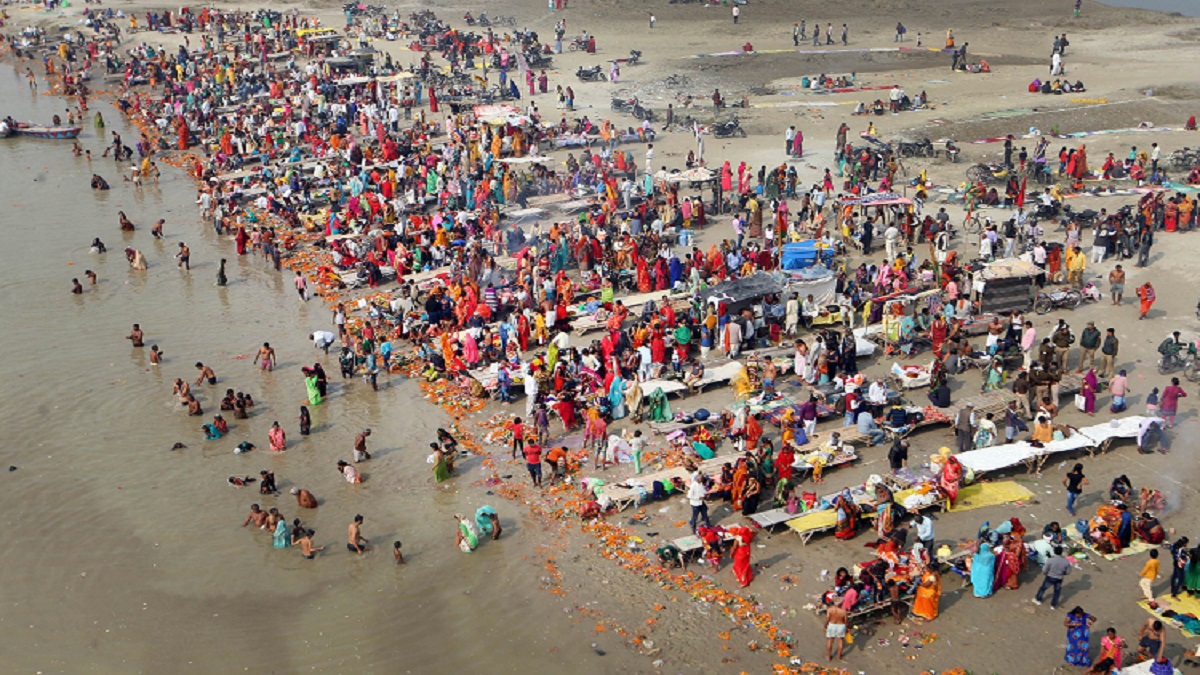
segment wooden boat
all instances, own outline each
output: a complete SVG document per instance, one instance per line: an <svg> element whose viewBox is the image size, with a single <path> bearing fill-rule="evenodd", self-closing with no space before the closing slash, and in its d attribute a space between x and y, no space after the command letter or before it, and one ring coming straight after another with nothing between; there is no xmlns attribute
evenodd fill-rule
<svg viewBox="0 0 1200 675"><path fill-rule="evenodd" d="M15 128L6 123L0 122L0 136L26 136L47 139L76 139L80 133L83 127L44 126L20 122L15 122Z"/></svg>

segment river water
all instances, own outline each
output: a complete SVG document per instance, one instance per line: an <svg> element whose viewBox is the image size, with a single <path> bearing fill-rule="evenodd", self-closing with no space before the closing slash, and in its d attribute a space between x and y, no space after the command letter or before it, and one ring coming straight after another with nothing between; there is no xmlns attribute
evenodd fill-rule
<svg viewBox="0 0 1200 675"><path fill-rule="evenodd" d="M1200 16L1200 3L1195 0L1104 0L1104 4L1114 6L1135 8L1166 12L1178 12L1186 16Z"/></svg>
<svg viewBox="0 0 1200 675"><path fill-rule="evenodd" d="M314 435L299 437L296 416L305 396L299 367L321 359L336 380L336 361L322 358L307 339L308 331L331 324L323 302L301 303L284 276L250 255L237 259L231 243L200 222L192 179L164 165L161 183L136 190L123 181L89 122L80 140L114 189L100 194L87 189L92 168L71 154L68 141L0 140L0 203L5 210L0 295L7 327L0 349L0 368L9 393L0 399L4 433L0 477L0 639L6 672L346 672L514 672L535 669L607 671L628 657L616 650L599 660L585 631L564 621L563 602L538 588L544 558L535 551L544 529L523 507L486 494L478 458L460 462L462 475L440 489L433 484L423 449L448 418L397 375L375 395L360 381L332 381L329 401L313 409ZM219 385L199 387L208 422L227 386L253 394L258 404L249 420L231 420L231 434L222 440L203 442L199 418L188 418L170 395L174 376L194 380L196 360L215 368ZM239 527L252 501L305 520L328 549L314 561L302 560L297 550L274 550L267 534ZM65 100L31 93L15 68L0 67L2 114L42 122L65 109ZM455 549L453 513L471 514L486 502L500 511L506 535L468 556ZM364 425L374 428L365 484L348 486L335 470L336 459L349 459L352 438ZM229 475L257 475L261 468L275 469L283 496L271 497L225 484ZM290 436L287 454L231 454L244 438L264 449L271 421L280 420ZM344 549L346 527L356 513L365 515L364 534L381 547L361 560ZM135 321L168 357L160 370L123 339ZM264 340L276 346L282 364L274 373L261 375L246 357ZM323 503L302 514L286 491L295 484L311 490ZM126 244L142 249L150 263L147 271L130 271L121 252ZM132 147L135 136L111 106L95 106ZM69 281L95 269L100 285L72 296ZM172 255L183 240L192 250L192 273L178 271ZM217 259L230 258L228 288L215 287ZM116 211L124 209L139 231L122 236ZM394 565L389 548L402 539L408 565ZM165 217L166 242L153 241L148 226ZM107 255L89 254L89 243L98 236L109 246Z"/></svg>

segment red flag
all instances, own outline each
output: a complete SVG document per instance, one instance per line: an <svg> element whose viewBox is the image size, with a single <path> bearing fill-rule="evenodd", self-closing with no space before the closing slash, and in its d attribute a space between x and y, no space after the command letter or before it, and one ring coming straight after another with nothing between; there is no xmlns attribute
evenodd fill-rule
<svg viewBox="0 0 1200 675"><path fill-rule="evenodd" d="M1027 175L1022 180L1019 192L1016 199L1016 204L1019 209L1023 208L1025 200L1026 193L1026 189Z"/></svg>

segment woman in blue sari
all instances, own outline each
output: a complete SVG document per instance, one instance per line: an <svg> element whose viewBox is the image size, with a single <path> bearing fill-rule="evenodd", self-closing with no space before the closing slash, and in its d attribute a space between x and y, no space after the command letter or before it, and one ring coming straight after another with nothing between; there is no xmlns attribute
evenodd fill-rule
<svg viewBox="0 0 1200 675"><path fill-rule="evenodd" d="M990 597L993 593L994 587L996 558L988 542L981 540L979 550L973 557L971 569L971 582L975 597L980 598Z"/></svg>
<svg viewBox="0 0 1200 675"><path fill-rule="evenodd" d="M288 548L290 545L290 534L286 519L280 518L273 533L273 547L279 549Z"/></svg>
<svg viewBox="0 0 1200 675"><path fill-rule="evenodd" d="M1090 646L1090 627L1096 621L1095 617L1087 614L1082 608L1077 606L1069 612L1064 624L1067 628L1067 644L1065 659L1068 664L1079 666L1088 666L1092 663L1089 658Z"/></svg>
<svg viewBox="0 0 1200 675"><path fill-rule="evenodd" d="M623 419L627 415L627 411L625 403L625 391L626 387L625 382L621 376L618 374L614 376L609 389L608 397L610 405L610 413L613 420Z"/></svg>
<svg viewBox="0 0 1200 675"><path fill-rule="evenodd" d="M493 518L496 518L496 513L492 506L486 505L479 508L476 512L475 516L476 526L483 535L490 536L494 539L498 536L496 532L499 529L498 524L494 524Z"/></svg>

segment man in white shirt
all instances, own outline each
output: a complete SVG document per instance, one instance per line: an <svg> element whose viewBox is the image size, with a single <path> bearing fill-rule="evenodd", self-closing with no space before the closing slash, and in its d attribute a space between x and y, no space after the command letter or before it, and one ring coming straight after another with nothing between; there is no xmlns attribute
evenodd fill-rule
<svg viewBox="0 0 1200 675"><path fill-rule="evenodd" d="M934 550L934 527L932 519L922 514L918 514L915 518L913 522L917 539L930 554L932 557Z"/></svg>
<svg viewBox="0 0 1200 675"><path fill-rule="evenodd" d="M800 305L797 294L793 293L786 303L785 312L785 330L788 336L792 336L796 334L798 330L800 310Z"/></svg>
<svg viewBox="0 0 1200 675"><path fill-rule="evenodd" d="M647 149L645 155L646 169L645 170L647 174L652 173L652 162L654 157L654 153L653 144L648 144Z"/></svg>
<svg viewBox="0 0 1200 675"><path fill-rule="evenodd" d="M802 304L802 314L808 327L811 328L813 320L820 315L821 308L815 300L813 295L809 294Z"/></svg>
<svg viewBox="0 0 1200 675"><path fill-rule="evenodd" d="M886 255L888 261L892 261L896 259L898 245L900 241L901 233L899 229L893 224L888 226L884 232Z"/></svg>
<svg viewBox="0 0 1200 675"><path fill-rule="evenodd" d="M337 336L333 333L328 331L315 331L310 336L314 343L314 347L320 349L325 353L328 354L329 348L336 339Z"/></svg>
<svg viewBox="0 0 1200 675"><path fill-rule="evenodd" d="M788 128L785 133L785 154L790 156L792 153L792 147L796 132L795 131L795 126L793 125Z"/></svg>
<svg viewBox="0 0 1200 675"><path fill-rule="evenodd" d="M704 500L707 490L703 482L703 475L697 470L690 478L690 482L687 493L687 498L692 510L690 525L694 534L696 532L698 520L702 519L705 526L711 527L707 505Z"/></svg>

